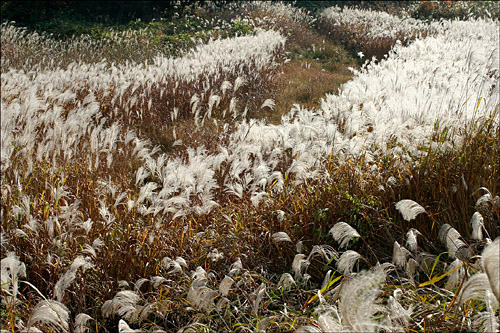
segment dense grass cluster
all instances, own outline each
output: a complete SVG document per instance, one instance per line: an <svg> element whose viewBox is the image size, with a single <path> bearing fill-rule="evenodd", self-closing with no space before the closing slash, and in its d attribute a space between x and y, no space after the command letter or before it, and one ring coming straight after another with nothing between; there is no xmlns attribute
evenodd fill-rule
<svg viewBox="0 0 500 333"><path fill-rule="evenodd" d="M210 11L205 7L194 8L186 32L170 31L167 22L141 24L123 31L108 30L104 36L76 36L62 41L8 24L2 24L1 107L1 307L2 331L120 332L279 331L315 332L356 331L498 330L499 324L500 149L498 20L476 19L431 22L369 10L331 7L315 15L284 3L250 2ZM360 52L379 59L359 65L350 55Z"/></svg>

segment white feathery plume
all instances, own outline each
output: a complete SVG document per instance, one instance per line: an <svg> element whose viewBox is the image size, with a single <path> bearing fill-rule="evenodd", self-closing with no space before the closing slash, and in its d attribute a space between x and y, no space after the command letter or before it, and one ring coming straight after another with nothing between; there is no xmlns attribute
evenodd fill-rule
<svg viewBox="0 0 500 333"><path fill-rule="evenodd" d="M88 269L93 267L92 263L89 262L88 257L78 256L73 262L67 272L59 279L55 285L54 290L54 294L58 302L62 302L64 295L66 290L76 277L76 273L79 268L82 268L83 272Z"/></svg>
<svg viewBox="0 0 500 333"><path fill-rule="evenodd" d="M448 224L444 224L440 229L439 233L439 237L442 242L446 245L448 252L448 256L451 258L456 258L457 251L462 248L466 246L464 242L460 239L461 237L460 233L456 229L452 227Z"/></svg>
<svg viewBox="0 0 500 333"><path fill-rule="evenodd" d="M412 279L414 278L416 271L419 266L417 262L414 258L410 258L407 262L406 267L406 271L409 277Z"/></svg>
<svg viewBox="0 0 500 333"><path fill-rule="evenodd" d="M385 308L378 303L377 300L382 291L379 287L385 280L386 275L382 267L380 266L372 271L365 271L360 273L353 278L347 281L341 291L339 305L339 310L342 326L348 326L352 331L361 332L376 331L381 329L380 324L375 321L372 317L378 312L385 312Z"/></svg>
<svg viewBox="0 0 500 333"><path fill-rule="evenodd" d="M330 232L335 240L336 241L340 243L340 247L342 248L346 247L348 243L352 238L357 237L361 237L360 235L355 229L345 222L337 222L330 230Z"/></svg>
<svg viewBox="0 0 500 333"><path fill-rule="evenodd" d="M212 260L210 261L215 262L221 260L223 257L223 253L220 253L217 248L213 249L212 250L207 256L207 259Z"/></svg>
<svg viewBox="0 0 500 333"><path fill-rule="evenodd" d="M391 326L395 329L393 321L401 324L407 329L409 325L409 321L413 312L413 305L410 305L408 309L404 308L399 301L399 295L403 291L398 288L393 292L393 296L390 296L388 300L388 305L387 307L389 311L390 322L389 322Z"/></svg>
<svg viewBox="0 0 500 333"><path fill-rule="evenodd" d="M91 230L93 223L93 222L90 218L88 219L86 220L88 221L83 222L81 226L85 231L87 235Z"/></svg>
<svg viewBox="0 0 500 333"><path fill-rule="evenodd" d="M471 219L472 233L472 239L478 240L482 240L483 239L483 235L482 231L484 227L484 220L482 216L479 212L475 212L472 217Z"/></svg>
<svg viewBox="0 0 500 333"><path fill-rule="evenodd" d="M478 314L473 317L473 324L476 328L481 329L482 332L498 332L500 328L500 323L498 317L497 319L495 308L499 307L498 306L498 302L493 294L488 290L486 290L485 301L486 307L486 311L479 312Z"/></svg>
<svg viewBox="0 0 500 333"><path fill-rule="evenodd" d="M9 242L9 238L5 235L3 231L0 231L0 245L3 249L3 247L8 245ZM1 219L1 214L0 217Z"/></svg>
<svg viewBox="0 0 500 333"><path fill-rule="evenodd" d="M335 307L329 307L318 316L318 323L320 326L320 332L339 332L348 331L349 329L341 324L341 319L339 313Z"/></svg>
<svg viewBox="0 0 500 333"><path fill-rule="evenodd" d="M121 288L129 288L129 283L125 280L119 280L118 283L118 287Z"/></svg>
<svg viewBox="0 0 500 333"><path fill-rule="evenodd" d="M340 257L337 262L337 270L343 274L348 274L352 273L355 264L361 257L361 256L358 252L351 250L346 250Z"/></svg>
<svg viewBox="0 0 500 333"><path fill-rule="evenodd" d="M185 269L189 268L188 267L186 262L185 259L179 256L174 260L179 264L179 265Z"/></svg>
<svg viewBox="0 0 500 333"><path fill-rule="evenodd" d="M292 268L295 274L295 280L299 280L303 278L303 274L309 265L311 263L307 260L303 258L305 258L305 254L300 254L300 253L295 255L292 265Z"/></svg>
<svg viewBox="0 0 500 333"><path fill-rule="evenodd" d="M223 95L224 95L227 89L231 89L234 86L228 81L224 81L221 85L221 90Z"/></svg>
<svg viewBox="0 0 500 333"><path fill-rule="evenodd" d="M407 245L411 251L416 252L418 247L417 236L422 234L416 229L412 228L407 232L406 236L407 236L406 246Z"/></svg>
<svg viewBox="0 0 500 333"><path fill-rule="evenodd" d="M332 246L328 245L315 245L311 250L309 255L307 259L310 262L314 255L319 255L327 262L331 262L332 258L336 259L338 258L338 254L337 252Z"/></svg>
<svg viewBox="0 0 500 333"><path fill-rule="evenodd" d="M75 319L75 332L78 333L86 333L89 328L87 325L88 321L93 319L92 317L84 313L81 313L77 315Z"/></svg>
<svg viewBox="0 0 500 333"><path fill-rule="evenodd" d="M445 288L448 290L452 290L459 285L460 282L464 276L465 272L462 266L448 275L448 279L446 285L445 283ZM457 258L449 265L448 270L450 271L458 267L463 265L463 261Z"/></svg>
<svg viewBox="0 0 500 333"><path fill-rule="evenodd" d="M298 241L296 244L296 252L298 253L302 253L303 249L303 241Z"/></svg>
<svg viewBox="0 0 500 333"><path fill-rule="evenodd" d="M263 191L260 192L258 192L252 195L250 199L254 207L258 207L261 200L270 195L267 192Z"/></svg>
<svg viewBox="0 0 500 333"><path fill-rule="evenodd" d="M1 269L1 290L5 290L7 294L12 295L7 297L11 298L12 296L12 300L17 300L18 284L18 277L26 277L26 269L25 264L20 261L18 256L13 252L9 252L6 258L2 259L0 263Z"/></svg>
<svg viewBox="0 0 500 333"><path fill-rule="evenodd" d="M34 323L43 323L41 324L52 326L64 332L69 332L69 312L65 305L61 303L54 300L41 300L35 307L28 321L27 326L29 332L31 327Z"/></svg>
<svg viewBox="0 0 500 333"><path fill-rule="evenodd" d="M490 285L492 291L496 298L499 303L500 301L500 244L500 237L498 237L484 249L482 255L482 264L485 272L486 272Z"/></svg>
<svg viewBox="0 0 500 333"><path fill-rule="evenodd" d="M296 284L292 276L288 273L283 273L278 283L278 287L282 287L284 291L286 291L290 290L292 286L296 285Z"/></svg>
<svg viewBox="0 0 500 333"><path fill-rule="evenodd" d="M285 213L285 212L281 210L278 210L276 211L277 215L278 222L283 222L286 214Z"/></svg>
<svg viewBox="0 0 500 333"><path fill-rule="evenodd" d="M403 217L406 221L410 221L416 218L416 216L422 213L426 213L426 211L421 205L416 202L412 200L407 199L403 199L396 203L395 208L401 213Z"/></svg>
<svg viewBox="0 0 500 333"><path fill-rule="evenodd" d="M407 256L411 254L410 253L407 249L399 245L399 244L396 240L394 243L392 261L397 267L404 268L406 267L406 262Z"/></svg>
<svg viewBox="0 0 500 333"><path fill-rule="evenodd" d="M247 81L242 77L238 76L235 81L233 89L234 92L238 91L239 88L245 84L246 84Z"/></svg>
<svg viewBox="0 0 500 333"><path fill-rule="evenodd" d="M196 280L191 284L188 294L187 299L188 302L197 308L208 313L210 313L214 307L214 300L218 293L205 285L206 284L198 284Z"/></svg>
<svg viewBox="0 0 500 333"><path fill-rule="evenodd" d="M279 242L292 242L290 237L289 236L286 232L277 232L272 235L273 240L278 243Z"/></svg>
<svg viewBox="0 0 500 333"><path fill-rule="evenodd" d="M143 284L150 281L149 279L145 278L139 278L134 284L134 288L135 290L139 295L140 291L140 290Z"/></svg>
<svg viewBox="0 0 500 333"><path fill-rule="evenodd" d="M486 291L490 289L489 286L488 276L484 273L477 273L472 275L464 285L461 291L459 299L460 303L466 302L470 300L485 300L486 295Z"/></svg>
<svg viewBox="0 0 500 333"><path fill-rule="evenodd" d="M235 281L230 277L226 275L219 285L219 290L222 296L226 297L231 289L231 288Z"/></svg>
<svg viewBox="0 0 500 333"><path fill-rule="evenodd" d="M139 329L137 330L130 328L130 327L125 320L121 319L119 320L118 327L119 333L139 333L143 331Z"/></svg>
<svg viewBox="0 0 500 333"><path fill-rule="evenodd" d="M82 250L82 253L89 255L94 258L96 258L97 254L95 249L90 245L89 244L85 244Z"/></svg>
<svg viewBox="0 0 500 333"><path fill-rule="evenodd" d="M153 288L157 288L163 283L167 282L167 279L161 276L154 276L150 279L153 284Z"/></svg>
<svg viewBox="0 0 500 333"><path fill-rule="evenodd" d="M207 272L200 266L198 266L195 271L191 273L191 279L192 279L194 284L199 285L206 285L208 278Z"/></svg>
<svg viewBox="0 0 500 333"><path fill-rule="evenodd" d="M240 274L240 273L243 268L241 260L241 258L239 258L230 266L230 270L228 274L228 275L234 277Z"/></svg>
<svg viewBox="0 0 500 333"><path fill-rule="evenodd" d="M136 304L140 301L140 296L136 293L132 291L128 290L124 290L118 292L112 300L105 301L101 309L102 313L104 317L108 317L116 315L125 319L129 319L132 314L136 311Z"/></svg>
<svg viewBox="0 0 500 333"><path fill-rule="evenodd" d="M492 200L492 196L490 191L486 188L484 187L482 187L478 190L483 190L487 192L483 195L476 201L475 205L476 209L486 205L488 205L486 204Z"/></svg>
<svg viewBox="0 0 500 333"><path fill-rule="evenodd" d="M272 99L266 99L261 106L261 109L265 108L266 107L267 107L272 110L274 110L275 106L275 101Z"/></svg>
<svg viewBox="0 0 500 333"><path fill-rule="evenodd" d="M164 257L161 262L161 263L166 270L170 270L166 273L169 274L173 274L182 273L183 271L181 265L177 262L168 257Z"/></svg>

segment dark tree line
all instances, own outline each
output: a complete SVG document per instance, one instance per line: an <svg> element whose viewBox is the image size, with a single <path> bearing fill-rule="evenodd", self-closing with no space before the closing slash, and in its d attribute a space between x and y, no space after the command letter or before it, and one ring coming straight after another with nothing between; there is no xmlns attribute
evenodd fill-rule
<svg viewBox="0 0 500 333"><path fill-rule="evenodd" d="M183 9L196 2L201 4L205 1L181 0L183 1L165 0L133 1L118 1L114 0L94 1L49 0L45 1L25 1L15 0L13 1L2 1L1 6L2 21L9 20L13 20L21 25L28 26L33 26L41 22L46 22L60 17L73 18L84 21L114 24L122 24L127 23L132 20L140 19L143 21L148 22L155 18L172 16L175 12L182 13ZM227 1L217 1L214 3L221 5Z"/></svg>
<svg viewBox="0 0 500 333"><path fill-rule="evenodd" d="M13 20L20 24L28 27L62 17L73 18L82 21L116 24L123 24L133 20L140 19L144 22L148 22L155 18L172 16L176 12L182 16L184 9L194 3L203 4L204 0L183 0L179 1L169 0L129 1L105 0L101 1L91 0L87 1L77 0L56 0L34 1L19 0L7 1L2 0L1 5L2 20ZM312 11L334 5L345 6L357 6L368 7L389 1L308 1L300 0L298 1L283 1L289 3L293 3L297 6L304 7ZM222 6L231 1L211 1L217 6ZM408 2L401 1L395 3Z"/></svg>

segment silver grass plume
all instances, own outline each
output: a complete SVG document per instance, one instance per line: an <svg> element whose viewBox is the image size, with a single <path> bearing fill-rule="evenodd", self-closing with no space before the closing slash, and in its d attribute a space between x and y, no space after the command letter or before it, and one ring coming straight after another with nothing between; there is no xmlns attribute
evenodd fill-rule
<svg viewBox="0 0 500 333"><path fill-rule="evenodd" d="M175 274L181 273L183 272L183 268L187 268L187 265L184 259L180 257L178 257L174 260L168 257L164 257L161 262L162 265L166 270L170 270L166 273L170 275Z"/></svg>
<svg viewBox="0 0 500 333"><path fill-rule="evenodd" d="M228 295L230 290L235 281L230 277L226 275L219 285L219 291L221 294L224 297Z"/></svg>
<svg viewBox="0 0 500 333"><path fill-rule="evenodd" d="M460 233L457 230L446 223L440 228L439 235L439 239L446 245L448 252L448 256L451 258L456 258L457 252L460 249L466 247L465 243L460 239L461 237Z"/></svg>
<svg viewBox="0 0 500 333"><path fill-rule="evenodd" d="M332 258L336 259L338 258L338 254L337 252L332 246L328 245L315 245L310 252L310 253L307 259L310 262L313 257L313 256L318 255L324 260L329 263L332 259Z"/></svg>
<svg viewBox="0 0 500 333"><path fill-rule="evenodd" d="M393 295L389 297L388 304L389 316L389 320L388 325L394 328L393 320L394 321L400 324L405 328L408 329L410 317L413 312L413 305L410 305L408 309L404 308L399 301L399 294L403 292L398 287L393 293Z"/></svg>
<svg viewBox="0 0 500 333"><path fill-rule="evenodd" d="M18 256L13 252L9 252L6 258L2 259L0 263L1 269L1 290L6 292L9 296L9 302L17 301L18 283L18 277L26 277L26 269L25 264L20 261Z"/></svg>
<svg viewBox="0 0 500 333"><path fill-rule="evenodd" d="M486 295L486 291L490 289L487 275L484 273L476 273L469 278L462 288L459 299L460 303L466 302L470 300L485 300Z"/></svg>
<svg viewBox="0 0 500 333"><path fill-rule="evenodd" d="M499 292L500 284L500 237L498 237L483 250L482 257L482 264L485 271L487 275L490 285L491 289L497 300L500 302L500 290Z"/></svg>
<svg viewBox="0 0 500 333"><path fill-rule="evenodd" d="M471 219L472 233L472 239L478 240L482 240L483 238L483 233L482 233L484 226L484 221L482 216L479 212L475 212L472 217Z"/></svg>
<svg viewBox="0 0 500 333"><path fill-rule="evenodd" d="M473 318L473 324L476 328L480 328L482 332L498 332L500 328L500 324L496 314L495 308L499 307L494 295L488 290L486 290L485 301L486 307L486 311L482 311L477 314Z"/></svg>
<svg viewBox="0 0 500 333"><path fill-rule="evenodd" d="M211 260L212 262L216 262L222 259L223 257L223 253L220 253L217 248L213 249L212 250L207 256L207 259Z"/></svg>
<svg viewBox="0 0 500 333"><path fill-rule="evenodd" d="M351 279L347 280L340 294L340 298L338 307L340 316L340 323L343 327L356 332L370 332L377 331L382 329L381 324L374 320L373 316L378 312L386 313L386 309L377 302L377 300L382 291L379 287L385 280L386 276L383 267L379 266L374 270L370 271L363 271Z"/></svg>
<svg viewBox="0 0 500 333"><path fill-rule="evenodd" d="M403 199L396 203L395 208L401 213L403 217L406 221L410 221L416 218L416 216L417 216L422 213L426 213L426 211L421 205L416 202L412 200L407 199Z"/></svg>
<svg viewBox="0 0 500 333"><path fill-rule="evenodd" d="M410 253L407 249L399 245L399 244L396 240L394 243L393 250L392 263L394 263L397 267L404 268L406 265L406 259L407 257Z"/></svg>
<svg viewBox="0 0 500 333"><path fill-rule="evenodd" d="M58 280L54 288L54 294L58 302L62 302L64 295L65 291L74 280L76 277L76 273L79 268L82 268L83 272L88 269L94 267L89 261L88 257L78 256L73 262L70 267L68 271Z"/></svg>
<svg viewBox="0 0 500 333"><path fill-rule="evenodd" d="M283 273L278 283L278 287L284 288L282 289L285 291L287 291L291 289L291 287L296 285L296 284L292 276L288 273Z"/></svg>
<svg viewBox="0 0 500 333"><path fill-rule="evenodd" d="M347 250L342 254L337 262L337 270L343 274L348 274L352 273L354 265L362 257L358 252L351 250Z"/></svg>
<svg viewBox="0 0 500 333"><path fill-rule="evenodd" d="M484 190L486 193L483 195L476 201L475 206L477 208L481 208L485 206L487 207L488 203L492 201L492 196L490 191L485 187L482 187L477 190Z"/></svg>
<svg viewBox="0 0 500 333"><path fill-rule="evenodd" d="M338 222L330 229L329 233L331 233L334 239L339 243L340 243L340 247L342 248L346 247L348 243L352 238L357 237L361 237L360 235L355 229L345 222Z"/></svg>
<svg viewBox="0 0 500 333"><path fill-rule="evenodd" d="M446 285L445 283L445 288L448 290L452 290L459 285L459 284L465 273L465 272L462 266L448 275L448 279ZM448 270L450 271L458 267L463 265L463 261L457 258L449 265Z"/></svg>
<svg viewBox="0 0 500 333"><path fill-rule="evenodd" d="M119 333L139 333L143 331L139 329L137 330L131 329L125 320L121 319L120 320L118 325L118 329Z"/></svg>
<svg viewBox="0 0 500 333"><path fill-rule="evenodd" d="M418 247L417 236L422 234L417 230L418 229L412 228L407 232L406 236L407 236L406 246L407 245L411 251L416 252Z"/></svg>
<svg viewBox="0 0 500 333"><path fill-rule="evenodd" d="M78 333L85 333L90 328L87 326L89 321L94 319L92 317L84 313L81 313L77 315L75 319L75 332Z"/></svg>
<svg viewBox="0 0 500 333"><path fill-rule="evenodd" d="M416 271L419 266L417 262L414 258L410 258L407 263L406 266L406 272L411 279L413 279L415 275Z"/></svg>
<svg viewBox="0 0 500 333"><path fill-rule="evenodd" d="M246 82L245 78L239 76L239 77L236 78L233 89L234 92L238 91L238 90L241 86L245 85L247 81Z"/></svg>
<svg viewBox="0 0 500 333"><path fill-rule="evenodd" d="M322 332L341 332L346 331L349 329L342 325L340 316L337 309L334 306L329 308L322 310L324 311L318 310L322 313L318 317L318 323L320 326Z"/></svg>
<svg viewBox="0 0 500 333"><path fill-rule="evenodd" d="M230 270L228 274L229 276L234 277L240 274L240 273L243 268L241 260L241 258L239 258L230 266Z"/></svg>
<svg viewBox="0 0 500 333"><path fill-rule="evenodd" d="M51 326L56 328L63 332L69 332L69 312L65 305L57 301L53 300L41 300L35 307L28 321L27 326L29 332L31 327L34 323L39 323Z"/></svg>
<svg viewBox="0 0 500 333"><path fill-rule="evenodd" d="M153 284L153 288L157 288L162 284L168 281L167 280L167 279L161 276L153 276L152 278L151 276L151 281Z"/></svg>
<svg viewBox="0 0 500 333"><path fill-rule="evenodd" d="M129 319L132 322L141 322L145 320L152 312L155 305L150 303L151 304L141 305L137 305L135 310L132 314Z"/></svg>
<svg viewBox="0 0 500 333"><path fill-rule="evenodd" d="M266 107L267 107L272 110L274 110L275 106L275 101L272 99L266 99L261 106L261 109L265 108Z"/></svg>
<svg viewBox="0 0 500 333"><path fill-rule="evenodd" d="M278 243L279 242L291 242L291 238L289 236L286 232L277 232L272 235L273 240Z"/></svg>
<svg viewBox="0 0 500 333"><path fill-rule="evenodd" d="M129 319L132 314L136 311L136 305L141 300L140 296L136 293L132 291L128 290L124 290L118 292L112 300L105 301L103 305L101 310L104 317L109 317L115 315L125 319Z"/></svg>
<svg viewBox="0 0 500 333"><path fill-rule="evenodd" d="M328 270L328 271L324 278L323 282L321 286L321 289L325 288L330 280L331 276L332 270Z"/></svg>
<svg viewBox="0 0 500 333"><path fill-rule="evenodd" d="M150 281L149 279L145 278L139 278L134 284L134 288L137 293L140 293L140 290L143 284Z"/></svg>
<svg viewBox="0 0 500 333"><path fill-rule="evenodd" d="M300 253L295 255L292 265L292 268L295 274L295 280L299 280L303 278L304 273L307 269L310 263L307 259L303 259L305 258L305 254L300 254Z"/></svg>
<svg viewBox="0 0 500 333"><path fill-rule="evenodd" d="M227 81L223 81L222 85L221 83L221 88L220 88L221 90L223 95L225 94L226 90L230 89L234 86L230 83L232 82Z"/></svg>
<svg viewBox="0 0 500 333"><path fill-rule="evenodd" d="M206 271L202 267L198 266L196 270L192 275L193 280L190 287L187 297L187 301L192 305L200 310L204 311L208 314L213 310L214 306L214 299L219 293L206 286L208 279Z"/></svg>

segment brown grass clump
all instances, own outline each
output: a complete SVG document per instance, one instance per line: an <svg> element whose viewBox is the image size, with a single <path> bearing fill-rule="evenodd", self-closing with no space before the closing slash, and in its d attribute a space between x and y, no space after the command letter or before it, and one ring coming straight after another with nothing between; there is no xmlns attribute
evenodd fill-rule
<svg viewBox="0 0 500 333"><path fill-rule="evenodd" d="M276 99L276 110L270 114L262 113L270 122L278 124L281 119L281 115L288 113L294 104L300 104L307 108L316 108L320 106L320 100L327 93L336 93L339 87L345 82L352 78L352 74L344 65L339 68L330 70L324 70L326 66L315 60L311 59L302 60L294 59L283 66L283 74L278 77L275 82L277 94Z"/></svg>

